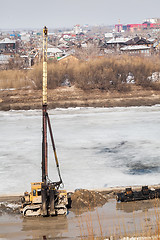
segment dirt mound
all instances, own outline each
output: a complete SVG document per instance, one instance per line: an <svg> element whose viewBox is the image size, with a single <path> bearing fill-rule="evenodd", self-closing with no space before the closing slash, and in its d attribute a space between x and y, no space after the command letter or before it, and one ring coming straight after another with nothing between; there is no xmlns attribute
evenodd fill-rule
<svg viewBox="0 0 160 240"><path fill-rule="evenodd" d="M93 208L95 207L104 205L107 201L108 200L108 196L105 193L96 191L91 191L83 189L81 189L74 192L71 197L72 201L72 208L78 209L83 208Z"/></svg>

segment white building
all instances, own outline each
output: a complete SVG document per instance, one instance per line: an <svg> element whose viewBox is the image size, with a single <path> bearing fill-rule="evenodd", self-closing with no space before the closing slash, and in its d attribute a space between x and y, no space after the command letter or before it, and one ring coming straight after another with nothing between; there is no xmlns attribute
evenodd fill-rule
<svg viewBox="0 0 160 240"><path fill-rule="evenodd" d="M51 48L48 48L47 50L47 54L48 58L51 57L57 57L55 58L60 57L63 55L63 51L58 48L53 48L55 47Z"/></svg>
<svg viewBox="0 0 160 240"><path fill-rule="evenodd" d="M145 22L154 23L152 24L160 22L160 19L158 18L147 18L149 19L145 19L144 22Z"/></svg>
<svg viewBox="0 0 160 240"><path fill-rule="evenodd" d="M73 30L75 34L79 34L79 33L83 32L80 26L80 24L79 26L78 24L74 26Z"/></svg>

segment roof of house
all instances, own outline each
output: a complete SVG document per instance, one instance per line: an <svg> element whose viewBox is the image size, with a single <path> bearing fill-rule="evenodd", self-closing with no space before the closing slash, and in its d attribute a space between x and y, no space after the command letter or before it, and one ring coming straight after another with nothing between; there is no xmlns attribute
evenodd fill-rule
<svg viewBox="0 0 160 240"><path fill-rule="evenodd" d="M130 46L125 46L119 49L123 51L136 50L147 50L151 48L152 47L149 47L145 45L134 45Z"/></svg>
<svg viewBox="0 0 160 240"><path fill-rule="evenodd" d="M47 53L53 53L54 54L59 53L63 53L63 51L58 48L48 48L47 51Z"/></svg>
<svg viewBox="0 0 160 240"><path fill-rule="evenodd" d="M125 43L128 45L136 45L141 44L139 45L146 44L150 44L151 42L144 38L136 36L135 38L130 39Z"/></svg>
<svg viewBox="0 0 160 240"><path fill-rule="evenodd" d="M129 38L117 37L119 38L113 38L108 41L107 40L107 44L112 44L125 43L131 39Z"/></svg>
<svg viewBox="0 0 160 240"><path fill-rule="evenodd" d="M151 41L149 42L153 43L157 40L154 38L149 38L148 41Z"/></svg>
<svg viewBox="0 0 160 240"><path fill-rule="evenodd" d="M70 54L66 54L66 55L59 58L56 60L60 61L67 58L72 58L73 61L73 59L77 61L78 61L78 58Z"/></svg>
<svg viewBox="0 0 160 240"><path fill-rule="evenodd" d="M4 38L4 39L0 41L0 44L4 43L3 44L5 43L6 44L12 44L16 42L15 40L12 40L8 38Z"/></svg>

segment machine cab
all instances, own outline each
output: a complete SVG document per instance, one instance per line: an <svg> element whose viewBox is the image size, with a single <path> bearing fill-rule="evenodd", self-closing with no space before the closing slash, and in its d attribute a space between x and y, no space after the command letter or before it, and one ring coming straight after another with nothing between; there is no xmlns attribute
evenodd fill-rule
<svg viewBox="0 0 160 240"><path fill-rule="evenodd" d="M32 203L42 203L41 190L41 188L42 182L37 182L35 183L31 183L31 187L30 200Z"/></svg>

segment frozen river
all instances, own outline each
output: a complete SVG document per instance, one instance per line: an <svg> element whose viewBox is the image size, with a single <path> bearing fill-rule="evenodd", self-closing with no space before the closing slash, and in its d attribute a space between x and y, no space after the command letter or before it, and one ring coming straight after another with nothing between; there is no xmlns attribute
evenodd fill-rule
<svg viewBox="0 0 160 240"><path fill-rule="evenodd" d="M89 108L63 109L49 110L49 113L61 170L61 174L67 190L73 190L77 188L85 188L90 189L117 186L156 184L160 183L160 106L154 106L152 107L111 108ZM27 190L30 191L30 182L41 181L41 146L42 124L41 111L33 110L35 111L18 111L0 112L0 195L12 193L22 193ZM49 143L49 177L54 181L58 180L50 140Z"/></svg>

